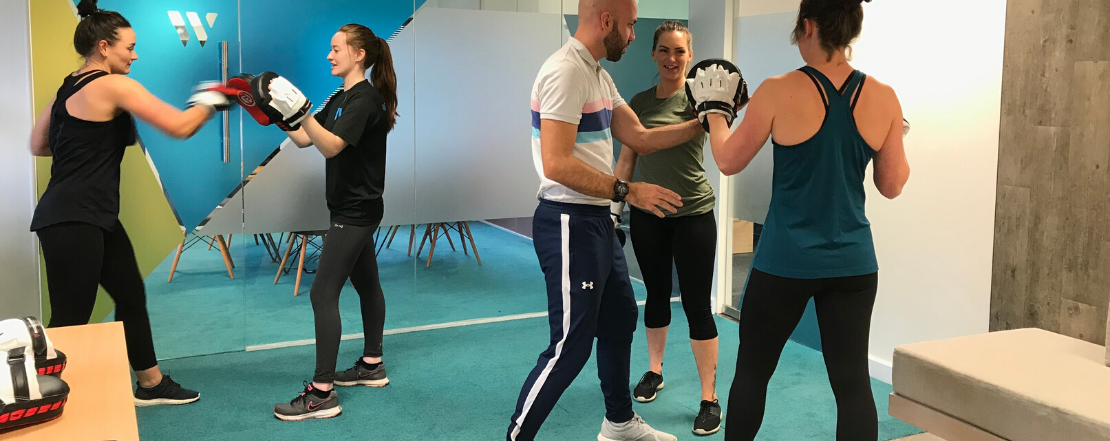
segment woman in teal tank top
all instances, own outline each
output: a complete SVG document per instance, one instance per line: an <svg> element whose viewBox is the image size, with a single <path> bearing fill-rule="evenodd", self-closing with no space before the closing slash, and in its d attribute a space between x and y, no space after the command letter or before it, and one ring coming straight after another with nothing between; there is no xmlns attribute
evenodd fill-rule
<svg viewBox="0 0 1110 441"><path fill-rule="evenodd" d="M740 344L726 427L726 440L753 440L762 422L768 384L782 350L812 297L815 303L825 361L837 405L837 440L877 440L877 418L868 369L869 326L877 290L878 266L869 222L865 214L865 175L868 164L874 160L874 182L880 194L890 199L899 195L908 179L909 167L902 142L904 121L899 101L892 88L854 69L848 62L851 42L859 36L863 18L862 0L802 0L793 39L807 65L797 71L765 80L753 96L740 127L731 136L724 116L707 113L714 156L723 174L734 174L742 171L771 136L774 150L774 164L770 207L741 305Z"/></svg>
<svg viewBox="0 0 1110 441"><path fill-rule="evenodd" d="M644 320L648 345L650 365L633 391L633 398L644 403L653 401L664 385L662 373L663 359L671 316L672 274L677 272L683 307L689 326L689 338L702 385L699 412L694 421L693 432L700 435L716 433L720 427L722 413L715 390L715 377L718 353L718 336L712 312L711 299L717 229L713 211L715 200L714 192L705 175L703 150L707 136L700 134L685 142L641 157L629 148L622 148L615 171L616 177L623 180L645 182L669 189L681 196L683 206L661 218L636 208L630 210L631 241L647 292ZM652 55L659 72L659 84L636 95L628 102L645 128L666 126L696 119L685 93L685 73L692 58L692 34L681 22L667 20L655 30Z"/></svg>

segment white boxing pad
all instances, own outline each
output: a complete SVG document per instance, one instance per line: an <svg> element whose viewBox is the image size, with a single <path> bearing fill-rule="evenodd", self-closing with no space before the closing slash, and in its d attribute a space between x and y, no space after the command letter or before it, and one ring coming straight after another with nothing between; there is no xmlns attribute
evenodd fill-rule
<svg viewBox="0 0 1110 441"><path fill-rule="evenodd" d="M35 351L36 357L41 357L43 354L47 360L59 358L53 344L46 334L45 328L37 318L31 317L25 317L22 319L26 324L28 331L33 339L33 346ZM45 345L45 352L42 354L39 353L39 345Z"/></svg>
<svg viewBox="0 0 1110 441"><path fill-rule="evenodd" d="M31 335L25 322L21 319L0 320L0 356L4 361L0 366L0 401L7 403L15 402L17 398L37 400L42 398L38 382ZM22 393L17 394L17 383L26 384L26 396Z"/></svg>

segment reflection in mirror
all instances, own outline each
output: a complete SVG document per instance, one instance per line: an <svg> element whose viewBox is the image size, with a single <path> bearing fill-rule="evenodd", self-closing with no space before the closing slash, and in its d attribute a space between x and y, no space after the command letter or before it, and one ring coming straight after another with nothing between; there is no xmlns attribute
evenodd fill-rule
<svg viewBox="0 0 1110 441"><path fill-rule="evenodd" d="M186 139L178 139L138 118L136 126L139 148L128 149L122 168L120 218L129 233L141 274L145 275L146 301L157 357L162 360L239 350L245 348L241 271L236 268L248 238L242 236L242 221L219 222L220 213L241 213L241 204L229 198L242 184L238 136L240 109L217 113L197 133ZM197 1L181 6L134 0L102 0L96 7L117 11L127 19L135 33L137 58L131 65L129 76L158 98L180 109L186 107L194 86L204 81L219 81L238 71L239 49L238 7L235 1ZM113 320L116 314L113 310L104 320Z"/></svg>
<svg viewBox="0 0 1110 441"><path fill-rule="evenodd" d="M248 311L247 351L312 344L319 337L313 318L313 299L331 298L337 303L327 307L336 340L362 338L365 331L360 294L384 292L386 297L403 298L412 290L412 268L406 234L413 223L413 48L413 2L379 1L327 1L305 10L297 1L243 0L243 72L256 75L269 71L289 80L311 103L311 116L291 135L277 128L246 121L243 128L244 169L252 170L239 196L243 199L245 232L259 236L262 246L253 247L246 265L246 300ZM392 127L385 107L391 101L384 91L393 87L371 87L380 66L382 71L394 70L396 117ZM266 29L274 22L283 20L290 10L302 11L302 17L283 28L283 38L299 44L274 45ZM360 283L359 275L376 271L377 283L365 282L371 288L357 289L345 279ZM363 244L329 260L345 244ZM330 273L327 296L316 294ZM387 47L392 64L377 61ZM349 235L358 230L358 237L335 236L337 230ZM359 66L370 68L355 73ZM385 39L384 49L377 39Z"/></svg>

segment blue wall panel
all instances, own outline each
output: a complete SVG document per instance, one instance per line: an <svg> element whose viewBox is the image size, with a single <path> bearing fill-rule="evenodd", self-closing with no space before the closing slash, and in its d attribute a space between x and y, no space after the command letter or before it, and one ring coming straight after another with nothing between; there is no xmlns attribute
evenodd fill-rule
<svg viewBox="0 0 1110 441"><path fill-rule="evenodd" d="M139 59L133 63L130 76L159 98L179 108L183 108L194 86L200 81L220 79L219 41L228 41L230 69L233 73L237 69L238 51L237 2L225 0L174 0L170 2L155 2L147 0L103 0L98 4L101 8L120 12L132 25L137 37L136 49ZM239 109L231 114L232 134L231 163L222 162L222 123L218 116L210 121L194 136L187 140L175 140L144 122L138 122L138 132L156 167L176 212L186 228L191 229L207 216L241 181L237 125ZM185 20L189 39L184 47L167 11L178 11ZM208 38L204 47L200 45L195 31L188 23L187 12L197 12ZM216 19L211 27L206 19L207 13L217 13Z"/></svg>

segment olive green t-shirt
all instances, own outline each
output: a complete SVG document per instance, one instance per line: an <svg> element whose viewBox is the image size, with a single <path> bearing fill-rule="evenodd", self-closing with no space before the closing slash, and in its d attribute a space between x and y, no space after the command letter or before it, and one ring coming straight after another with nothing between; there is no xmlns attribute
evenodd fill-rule
<svg viewBox="0 0 1110 441"><path fill-rule="evenodd" d="M699 215L712 211L715 204L714 192L705 175L703 150L706 140L706 133L701 133L685 143L644 156L639 156L636 165L635 181L647 182L672 190L681 196L683 204L675 213L664 212L667 217ZM634 96L628 104L637 115L644 128L651 128L682 123L696 118L688 102L685 89L681 89L668 98L662 99L656 97L656 86Z"/></svg>

